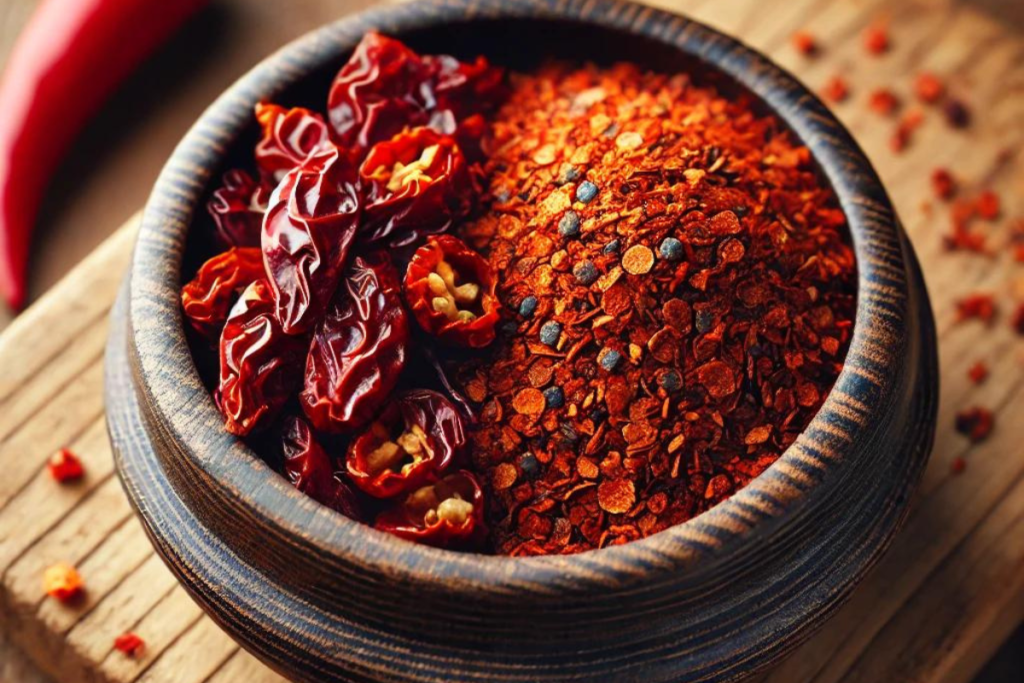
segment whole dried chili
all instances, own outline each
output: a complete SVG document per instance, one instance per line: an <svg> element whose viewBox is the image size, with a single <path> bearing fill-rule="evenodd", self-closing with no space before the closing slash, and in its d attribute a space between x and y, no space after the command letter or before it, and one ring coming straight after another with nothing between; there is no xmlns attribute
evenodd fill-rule
<svg viewBox="0 0 1024 683"><path fill-rule="evenodd" d="M843 216L831 191L819 181L809 154L773 119L753 114L747 101L732 101L685 78L645 73L621 64L608 70L554 66L514 79L510 101L495 115L487 214L457 229L467 242L485 252L496 274L498 300L516 314L482 358L452 364L457 384L479 408L479 424L469 432L469 455L481 478L494 551L507 555L570 553L641 538L685 520L727 498L774 462L816 413L839 372L852 329L856 270Z"/></svg>
<svg viewBox="0 0 1024 683"><path fill-rule="evenodd" d="M267 187L242 170L235 169L227 172L223 177L221 187L214 191L207 205L207 209L216 226L216 235L221 244L227 247L261 247L261 228L270 193Z"/></svg>
<svg viewBox="0 0 1024 683"><path fill-rule="evenodd" d="M193 279L182 288L182 305L185 316L196 331L214 343L218 340L231 308L243 290L255 281L264 278L263 256L259 248L240 247L230 249L206 261Z"/></svg>
<svg viewBox="0 0 1024 683"><path fill-rule="evenodd" d="M335 462L321 445L307 422L297 416L290 416L284 421L282 439L285 475L296 488L322 504L353 519L362 519L362 512L358 501L352 490L344 480Z"/></svg>

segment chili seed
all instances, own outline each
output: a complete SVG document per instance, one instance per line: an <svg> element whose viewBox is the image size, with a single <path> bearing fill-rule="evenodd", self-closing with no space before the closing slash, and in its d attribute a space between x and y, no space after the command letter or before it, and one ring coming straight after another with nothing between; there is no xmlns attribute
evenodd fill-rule
<svg viewBox="0 0 1024 683"><path fill-rule="evenodd" d="M538 306L538 301L537 297L531 295L524 298L520 303L519 310L519 314L525 318L531 318L534 314Z"/></svg>
<svg viewBox="0 0 1024 683"><path fill-rule="evenodd" d="M543 393L546 403L547 408L560 408L564 406L564 393L561 387L548 387Z"/></svg>
<svg viewBox="0 0 1024 683"><path fill-rule="evenodd" d="M684 247L681 241L672 237L667 237L660 243L659 252L662 258L669 261L677 261L684 257Z"/></svg>
<svg viewBox="0 0 1024 683"><path fill-rule="evenodd" d="M560 338L562 330L561 324L555 321L548 321L540 328L540 339L542 343L550 347L556 346Z"/></svg>
<svg viewBox="0 0 1024 683"><path fill-rule="evenodd" d="M560 235L565 238L569 238L577 236L580 231L580 216L574 211L569 208L560 220L558 226L558 230Z"/></svg>
<svg viewBox="0 0 1024 683"><path fill-rule="evenodd" d="M577 187L576 194L577 200L585 204L593 200L598 195L598 189L597 185L590 181L585 181Z"/></svg>
<svg viewBox="0 0 1024 683"><path fill-rule="evenodd" d="M580 283L584 285L590 285L598 279L599 273L593 262L589 260L586 260L576 264L573 268L573 274Z"/></svg>

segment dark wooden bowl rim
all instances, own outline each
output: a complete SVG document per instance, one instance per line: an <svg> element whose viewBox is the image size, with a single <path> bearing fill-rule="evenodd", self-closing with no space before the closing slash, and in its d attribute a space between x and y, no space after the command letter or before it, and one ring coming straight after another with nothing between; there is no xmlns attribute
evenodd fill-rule
<svg viewBox="0 0 1024 683"><path fill-rule="evenodd" d="M871 415L891 405L903 361L900 348L884 343L906 324L908 303L898 294L906 290L907 253L891 203L864 154L822 103L796 80L760 54L706 26L657 9L615 0L545 2L493 0L426 0L398 8L389 5L335 23L294 42L253 69L216 101L190 130L163 171L145 213L133 264L129 304L131 326L130 353L136 376L150 397L162 427L199 469L269 529L308 545L310 551L335 555L402 580L437 587L456 585L500 593L515 585L547 585L552 592L607 587L610 577L622 588L676 575L697 561L742 543L750 534L766 532L801 504L808 492L842 465L850 444L872 437ZM245 444L224 432L218 411L198 375L184 337L178 297L186 230L223 152L252 119L252 104L273 97L313 66L340 62L369 27L394 32L468 18L554 18L643 33L711 64L759 97L807 144L836 193L849 222L858 261L858 313L846 365L821 410L801 436L772 467L732 498L690 521L640 541L566 557L513 558L451 552L416 545L341 517L301 494L259 460Z"/></svg>

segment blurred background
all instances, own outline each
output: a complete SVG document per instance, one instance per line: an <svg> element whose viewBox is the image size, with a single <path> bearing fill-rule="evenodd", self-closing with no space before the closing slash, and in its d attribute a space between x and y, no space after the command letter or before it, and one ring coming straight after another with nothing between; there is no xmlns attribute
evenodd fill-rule
<svg viewBox="0 0 1024 683"><path fill-rule="evenodd" d="M61 163L46 192L32 245L28 287L29 301L36 300L102 241L143 206L153 182L170 151L203 109L226 87L260 59L293 38L317 26L373 4L373 0L213 0L133 73L87 125ZM848 56L831 63L827 40L821 55L812 60L791 47L792 34L812 24L826 29L822 5L837 16L856 12L871 4L896 29L918 21L939 7L947 11L952 23L937 31L970 30L984 37L983 26L1020 36L1024 33L1024 0L832 0L815 3L815 13L803 14L807 4L788 0L657 0L651 3L686 12L763 50L819 92L831 76L858 68L871 69ZM1024 632L1019 629L979 674L978 683L1024 682ZM12 45L36 7L38 0L0 0L0 67L4 66ZM45 679L0 634L0 682L42 683ZM872 158L890 154L886 135L856 134ZM753 31L759 15L785 13L787 17L774 32ZM865 130L864 107L836 107L844 122L859 121L854 131ZM0 304L0 331L15 315ZM1006 87L1016 89L1013 97L1024 98L1019 78L1007 82ZM1024 58L1018 48L1015 58L1018 66ZM903 200L897 198L901 213L905 212ZM1015 125L1022 129L1024 121L1018 117ZM971 82L959 84L969 90Z"/></svg>

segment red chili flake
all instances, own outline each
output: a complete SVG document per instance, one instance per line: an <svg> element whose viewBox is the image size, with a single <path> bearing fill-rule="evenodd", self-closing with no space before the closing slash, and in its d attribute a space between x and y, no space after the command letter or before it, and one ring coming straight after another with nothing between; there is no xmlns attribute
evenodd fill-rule
<svg viewBox="0 0 1024 683"><path fill-rule="evenodd" d="M1011 322L1013 329L1019 334L1024 335L1024 302L1020 302L1016 307Z"/></svg>
<svg viewBox="0 0 1024 683"><path fill-rule="evenodd" d="M900 107L900 102L897 96L890 90L886 88L881 88L873 91L870 96L869 101L869 107L875 112L884 116L892 115Z"/></svg>
<svg viewBox="0 0 1024 683"><path fill-rule="evenodd" d="M828 100L834 103L840 103L846 100L849 96L849 88L847 82L842 76L836 75L828 81L822 91L822 95Z"/></svg>
<svg viewBox="0 0 1024 683"><path fill-rule="evenodd" d="M910 109L901 118L893 135L890 140L890 146L893 151L897 153L902 152L909 144L913 133L923 122L923 113L917 109Z"/></svg>
<svg viewBox="0 0 1024 683"><path fill-rule="evenodd" d="M968 378L975 384L980 384L987 379L989 372L987 365L982 361L977 361L968 369Z"/></svg>
<svg viewBox="0 0 1024 683"><path fill-rule="evenodd" d="M138 658L144 653L145 647L145 641L135 633L127 632L115 638L114 644L114 648L132 658Z"/></svg>
<svg viewBox="0 0 1024 683"><path fill-rule="evenodd" d="M43 576L43 589L50 596L62 602L69 602L80 596L85 586L79 573L71 564L64 562L59 562L46 569Z"/></svg>
<svg viewBox="0 0 1024 683"><path fill-rule="evenodd" d="M930 104L938 102L943 96L945 92L945 88L944 84L934 73L928 72L921 72L915 80L914 89L917 96L922 102Z"/></svg>
<svg viewBox="0 0 1024 683"><path fill-rule="evenodd" d="M50 475L57 481L61 483L80 479L84 474L84 469L81 462L75 454L66 448L62 448L58 452L51 456L47 464Z"/></svg>
<svg viewBox="0 0 1024 683"><path fill-rule="evenodd" d="M933 170L931 177L932 185L936 196L941 199L947 200L953 197L956 192L957 187L956 182L952 174L945 168L940 167Z"/></svg>
<svg viewBox="0 0 1024 683"><path fill-rule="evenodd" d="M961 457L957 457L952 460L951 466L951 470L952 474L957 475L963 473L966 468L966 460Z"/></svg>
<svg viewBox="0 0 1024 683"><path fill-rule="evenodd" d="M889 49L890 45L888 28L886 22L876 22L866 28L863 35L864 45L868 52L874 55L879 55L884 53Z"/></svg>
<svg viewBox="0 0 1024 683"><path fill-rule="evenodd" d="M1024 218L1018 218L1011 222L1010 229L1010 241L1014 254L1014 260L1020 263L1024 263Z"/></svg>
<svg viewBox="0 0 1024 683"><path fill-rule="evenodd" d="M813 35L807 31L803 30L798 30L792 36L791 41L794 48L800 53L806 56L815 55L818 51L818 45Z"/></svg>
<svg viewBox="0 0 1024 683"><path fill-rule="evenodd" d="M955 427L958 432L966 436L974 443L981 442L989 436L994 426L994 416L990 410L980 407L974 407L957 412L955 419Z"/></svg>
<svg viewBox="0 0 1024 683"><path fill-rule="evenodd" d="M958 129L966 128L970 123L971 115L966 105L961 101L957 99L948 99L943 106L943 113L949 126Z"/></svg>
<svg viewBox="0 0 1024 683"><path fill-rule="evenodd" d="M975 210L980 217L986 220L992 221L997 220L1001 212L1000 198L996 193L990 190L985 190L975 199Z"/></svg>
<svg viewBox="0 0 1024 683"><path fill-rule="evenodd" d="M977 293L966 296L956 302L957 310L957 321L960 322L972 319L977 319L987 324L991 324L996 314L996 307L993 295L985 293Z"/></svg>

